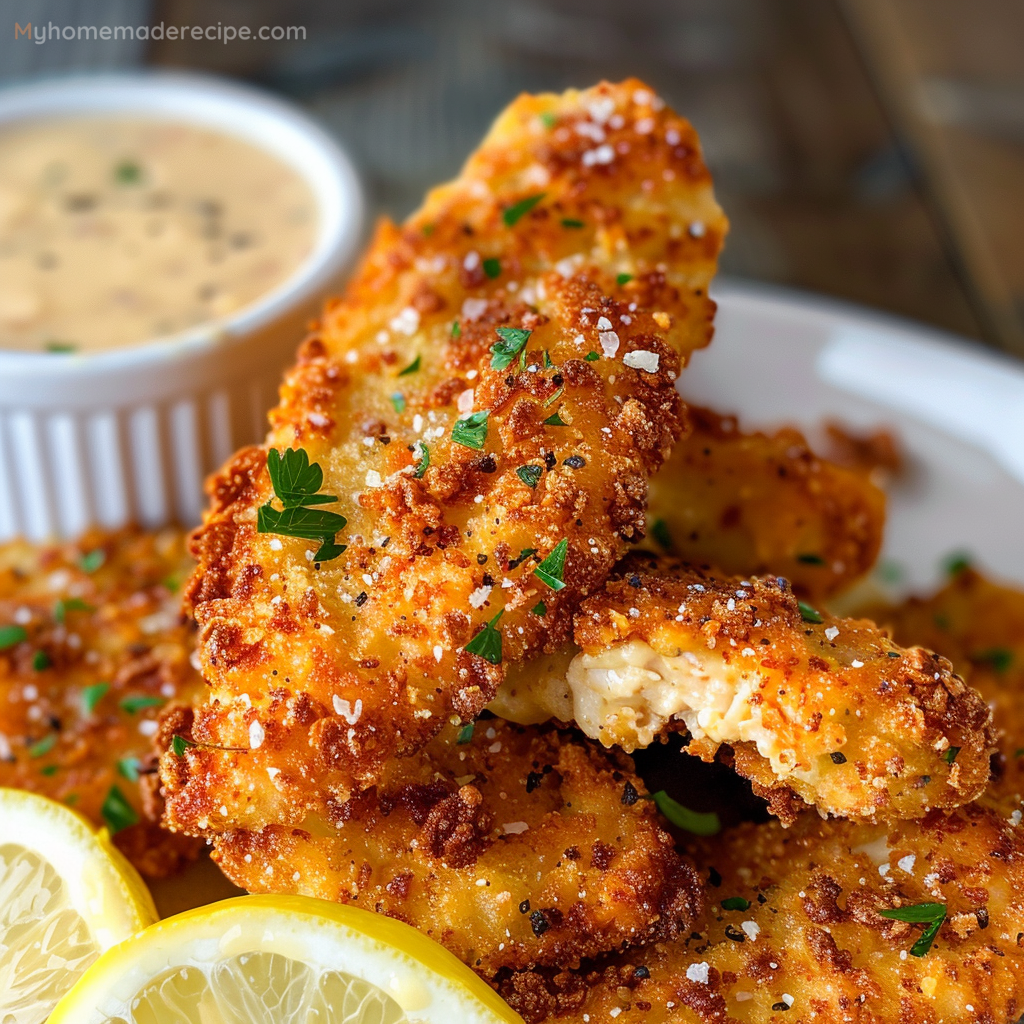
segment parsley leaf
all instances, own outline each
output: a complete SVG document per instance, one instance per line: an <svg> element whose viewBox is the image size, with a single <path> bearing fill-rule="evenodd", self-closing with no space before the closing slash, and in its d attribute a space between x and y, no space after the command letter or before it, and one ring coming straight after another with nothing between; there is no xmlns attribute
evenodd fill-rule
<svg viewBox="0 0 1024 1024"><path fill-rule="evenodd" d="M139 778L141 763L137 758L131 757L118 760L117 765L117 769L119 774L128 781L132 783L137 783Z"/></svg>
<svg viewBox="0 0 1024 1024"><path fill-rule="evenodd" d="M826 564L825 560L819 555L811 553L804 554L798 554L797 559L800 563L812 565L822 566Z"/></svg>
<svg viewBox="0 0 1024 1024"><path fill-rule="evenodd" d="M621 273L617 275L616 280L617 285L622 286L633 280L633 275L628 273Z"/></svg>
<svg viewBox="0 0 1024 1024"><path fill-rule="evenodd" d="M294 507L332 503L338 500L336 496L317 494L323 483L323 471L318 463L310 464L307 452L303 448L279 450L273 447L268 453L267 467L276 496L286 509Z"/></svg>
<svg viewBox="0 0 1024 1024"><path fill-rule="evenodd" d="M557 122L557 117L553 112L545 111L539 115L539 118L544 125L549 129L553 128Z"/></svg>
<svg viewBox="0 0 1024 1024"><path fill-rule="evenodd" d="M1010 649L1002 648L993 648L977 653L972 660L987 664L998 674L1003 674L1009 669L1013 661L1013 653Z"/></svg>
<svg viewBox="0 0 1024 1024"><path fill-rule="evenodd" d="M721 829L720 819L716 813L712 812L705 813L692 811L680 804L668 795L665 791L661 790L647 798L652 799L663 815L675 826L698 836L709 836L717 834Z"/></svg>
<svg viewBox="0 0 1024 1024"><path fill-rule="evenodd" d="M564 569L568 545L568 538L563 538L548 555L545 559L536 566L533 572L539 579L556 592L564 588Z"/></svg>
<svg viewBox="0 0 1024 1024"><path fill-rule="evenodd" d="M26 640L27 636L26 630L21 625L8 625L0 627L0 651L6 650Z"/></svg>
<svg viewBox="0 0 1024 1024"><path fill-rule="evenodd" d="M525 465L516 469L516 474L525 485L531 488L535 488L539 482L543 472L542 467L534 465Z"/></svg>
<svg viewBox="0 0 1024 1024"><path fill-rule="evenodd" d="M400 414L404 412L406 408L406 400L404 396L401 392L395 392L390 397L391 402L397 414Z"/></svg>
<svg viewBox="0 0 1024 1024"><path fill-rule="evenodd" d="M413 474L414 478L421 480L430 464L430 457L429 450L424 442L418 441L414 447L414 456L417 448L419 452L419 459L415 466Z"/></svg>
<svg viewBox="0 0 1024 1024"><path fill-rule="evenodd" d="M810 605L802 601L798 601L798 605L802 620L808 623L819 624L824 621L820 613Z"/></svg>
<svg viewBox="0 0 1024 1024"><path fill-rule="evenodd" d="M566 228L575 229L581 229L585 227L585 223L581 220L573 218L563 218L561 221L561 225Z"/></svg>
<svg viewBox="0 0 1024 1024"><path fill-rule="evenodd" d="M946 763L952 765L955 761L957 756L961 750L960 746L951 746L947 750L943 756Z"/></svg>
<svg viewBox="0 0 1024 1024"><path fill-rule="evenodd" d="M558 400L562 395L564 391L564 387L558 387L556 391L544 401L543 406L545 409Z"/></svg>
<svg viewBox="0 0 1024 1024"><path fill-rule="evenodd" d="M468 653L476 655L495 665L500 664L502 660L502 634L496 627L504 612L504 608L492 618L472 640L465 645L464 650Z"/></svg>
<svg viewBox="0 0 1024 1024"><path fill-rule="evenodd" d="M103 549L96 549L82 555L79 560L79 566L85 572L91 574L100 568L104 563L107 555Z"/></svg>
<svg viewBox="0 0 1024 1024"><path fill-rule="evenodd" d="M468 744L473 739L475 722L469 722L462 726L457 736L456 740L457 744Z"/></svg>
<svg viewBox="0 0 1024 1024"><path fill-rule="evenodd" d="M46 342L45 348L47 352L59 354L68 354L76 352L78 348L77 344L73 342L62 341L58 340L51 340Z"/></svg>
<svg viewBox="0 0 1024 1024"><path fill-rule="evenodd" d="M493 279L497 278L501 272L501 267L500 260L496 258L489 258L483 260L482 264L484 271L488 278Z"/></svg>
<svg viewBox="0 0 1024 1024"><path fill-rule="evenodd" d="M115 180L120 184L132 184L137 183L141 180L142 174L141 167L132 161L125 160L116 165L114 172Z"/></svg>
<svg viewBox="0 0 1024 1024"><path fill-rule="evenodd" d="M539 601L532 609L533 613L539 616L544 616L547 612L547 607L545 601Z"/></svg>
<svg viewBox="0 0 1024 1024"><path fill-rule="evenodd" d="M525 198L504 210L503 219L506 226L511 227L523 216L531 210L546 197L546 193L540 193Z"/></svg>
<svg viewBox="0 0 1024 1024"><path fill-rule="evenodd" d="M584 357L586 361L597 361L600 359L600 355L595 351L591 351Z"/></svg>
<svg viewBox="0 0 1024 1024"><path fill-rule="evenodd" d="M67 611L85 611L90 612L95 610L94 606L79 598L58 599L55 604L54 611L54 618L57 623L61 624L65 623Z"/></svg>
<svg viewBox="0 0 1024 1024"><path fill-rule="evenodd" d="M560 413L557 411L542 422L544 425L561 426L567 426L568 424L561 418Z"/></svg>
<svg viewBox="0 0 1024 1024"><path fill-rule="evenodd" d="M56 744L57 740L57 733L51 733L28 747L27 752L30 758L39 758L50 752Z"/></svg>
<svg viewBox="0 0 1024 1024"><path fill-rule="evenodd" d="M970 567L972 563L971 557L969 553L962 551L950 553L943 561L942 566L946 574L950 576L955 576L960 574Z"/></svg>
<svg viewBox="0 0 1024 1024"><path fill-rule="evenodd" d="M670 531L664 519L658 518L653 523L651 527L651 535L661 548L666 551L672 551L674 546Z"/></svg>
<svg viewBox="0 0 1024 1024"><path fill-rule="evenodd" d="M465 447L477 450L483 449L487 434L487 423L489 411L485 410L473 413L468 416L456 420L452 430L452 441Z"/></svg>
<svg viewBox="0 0 1024 1024"><path fill-rule="evenodd" d="M461 336L461 326L458 320L453 320L450 331L450 336L453 338L457 338Z"/></svg>
<svg viewBox="0 0 1024 1024"><path fill-rule="evenodd" d="M315 555L316 560L328 560L345 550L345 545L333 545L333 538L347 523L347 519L342 515L324 510L295 507L287 508L279 512L269 502L258 509L257 530L261 533L269 533L309 540L320 540L323 546L338 550L335 555Z"/></svg>
<svg viewBox="0 0 1024 1024"><path fill-rule="evenodd" d="M101 809L102 816L111 835L115 834L139 822L139 817L117 785L112 785L107 794Z"/></svg>
<svg viewBox="0 0 1024 1024"><path fill-rule="evenodd" d="M38 672L43 671L50 667L52 663L46 652L42 650L38 650L33 654L32 663L33 670Z"/></svg>
<svg viewBox="0 0 1024 1024"><path fill-rule="evenodd" d="M91 715L100 701L110 689L110 682L100 682L86 687L82 690L82 699L84 714Z"/></svg>
<svg viewBox="0 0 1024 1024"><path fill-rule="evenodd" d="M749 901L742 897L729 897L720 901L720 907L724 910L735 911L733 910L743 911L747 910L751 905Z"/></svg>
<svg viewBox="0 0 1024 1024"><path fill-rule="evenodd" d="M881 917L908 923L924 923L928 926L910 950L910 954L916 957L922 957L927 954L947 915L947 908L945 904L933 903L922 903L898 908L878 911Z"/></svg>
<svg viewBox="0 0 1024 1024"><path fill-rule="evenodd" d="M495 330L500 340L493 345L491 349L492 356L491 365L493 369L504 370L523 349L532 332L526 329L518 328L499 327Z"/></svg>
<svg viewBox="0 0 1024 1024"><path fill-rule="evenodd" d="M187 748L195 746L195 743L185 737L177 734L173 736L171 747L174 754L179 757L183 756Z"/></svg>
<svg viewBox="0 0 1024 1024"><path fill-rule="evenodd" d="M412 362L397 374L399 377L411 374L419 370L421 366L421 355L418 354Z"/></svg>
<svg viewBox="0 0 1024 1024"><path fill-rule="evenodd" d="M162 706L166 701L164 697L139 695L141 696L127 697L118 702L121 709L131 714L143 709Z"/></svg>

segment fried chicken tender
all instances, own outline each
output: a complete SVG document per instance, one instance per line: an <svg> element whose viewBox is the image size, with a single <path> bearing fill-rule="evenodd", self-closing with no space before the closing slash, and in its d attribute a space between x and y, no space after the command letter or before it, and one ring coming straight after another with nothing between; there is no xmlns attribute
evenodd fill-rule
<svg viewBox="0 0 1024 1024"><path fill-rule="evenodd" d="M875 607L864 612L890 628L898 642L919 644L944 655L992 707L999 751L992 792L1006 797L1016 807L1024 797L1024 590L993 582L969 566L956 572L945 586L929 598L912 597L896 607Z"/></svg>
<svg viewBox="0 0 1024 1024"><path fill-rule="evenodd" d="M796 593L820 601L853 584L872 567L880 551L885 521L885 494L865 475L815 456L801 432L788 427L771 434L739 431L737 418L690 406L691 433L678 443L664 466L649 484L647 546L662 545L684 562L711 565L728 574L776 574L790 580Z"/></svg>
<svg viewBox="0 0 1024 1024"><path fill-rule="evenodd" d="M165 877L195 855L201 845L194 839L173 836L159 828L160 804L152 739L162 707L190 703L203 686L189 659L194 647L194 627L185 621L176 592L192 569L181 532L169 530L154 534L128 529L114 533L90 532L75 542L54 547L15 542L0 545L0 786L26 789L69 804L98 826L107 825L115 841L141 872L152 877Z"/></svg>
<svg viewBox="0 0 1024 1024"><path fill-rule="evenodd" d="M992 808L975 804L948 813L935 811L919 822L881 824L823 819L807 813L789 830L775 822L744 825L707 844L697 857L711 879L709 927L697 937L637 949L588 971L517 976L505 983L503 995L531 1022L556 1014L560 1024L611 1021L621 1024L756 1024L785 1020L794 1024L935 1024L964 1021L1015 1024L1024 1008L1024 828ZM888 919L880 912L934 905L929 917L945 916L927 952L919 956L928 924Z"/></svg>
<svg viewBox="0 0 1024 1024"><path fill-rule="evenodd" d="M849 817L920 818L933 808L953 808L976 798L987 784L993 735L988 707L943 658L917 647L899 648L872 621L836 618L797 601L785 581L775 577L719 578L688 566L635 557L597 593L584 601L576 617L574 637L580 653L544 672L521 671L510 677L494 708L512 719L574 721L589 736L630 751L647 746L664 733L684 729L692 736L687 750L710 761L722 745L731 746L736 770L749 779L779 817L790 822L804 801L824 812Z"/></svg>
<svg viewBox="0 0 1024 1024"><path fill-rule="evenodd" d="M415 755L391 762L377 786L334 808L330 821L218 834L214 841L214 858L232 881L254 892L296 893L354 904L401 919L439 941L486 978L543 964L566 965L635 943L682 934L698 924L703 910L703 885L690 864L677 854L627 756L605 752L591 741L549 728L521 728L496 719L477 721L472 737L460 743L450 728Z"/></svg>
<svg viewBox="0 0 1024 1024"><path fill-rule="evenodd" d="M200 653L211 691L194 724L203 754L193 759L197 784L169 794L169 821L186 829L206 820L211 831L298 823L375 781L388 758L418 749L452 719L471 720L493 696L508 666L565 640L579 598L599 586L642 527L647 482L685 426L675 381L691 352L709 342L714 306L706 294L726 228L693 129L636 80L561 95L523 96L507 108L457 180L436 190L402 228L384 222L344 299L330 305L284 382L266 446L242 450L212 481L212 507L193 545L199 564L188 594L201 630ZM265 467L270 449L303 449L311 463L305 482L338 501L283 513ZM266 518L314 519L331 510L347 518L346 528L308 539L257 532L257 510L270 503ZM346 547L314 559L323 540ZM533 572L550 555L555 576Z"/></svg>

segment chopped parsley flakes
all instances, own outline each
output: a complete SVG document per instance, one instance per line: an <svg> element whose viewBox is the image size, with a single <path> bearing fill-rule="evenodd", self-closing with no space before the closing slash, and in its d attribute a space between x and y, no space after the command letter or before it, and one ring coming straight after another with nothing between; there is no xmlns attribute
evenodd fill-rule
<svg viewBox="0 0 1024 1024"><path fill-rule="evenodd" d="M402 377L418 371L421 367L421 355L418 354L412 362L398 373L397 376Z"/></svg>
<svg viewBox="0 0 1024 1024"><path fill-rule="evenodd" d="M563 538L548 555L545 559L535 567L533 574L554 591L558 591L564 588L564 570L568 544L568 538Z"/></svg>
<svg viewBox="0 0 1024 1024"><path fill-rule="evenodd" d="M798 605L802 620L807 623L818 624L822 623L823 619L820 613L810 605L802 601L798 601Z"/></svg>
<svg viewBox="0 0 1024 1024"><path fill-rule="evenodd" d="M540 193L525 198L506 209L503 213L503 219L506 226L511 227L522 217L536 206L540 202L545 198L546 193Z"/></svg>
<svg viewBox="0 0 1024 1024"><path fill-rule="evenodd" d="M468 653L476 655L495 665L500 664L502 660L502 634L496 627L504 613L504 608L492 618L472 640L465 645L464 650Z"/></svg>
<svg viewBox="0 0 1024 1024"><path fill-rule="evenodd" d="M139 822L139 817L117 785L112 785L107 794L101 809L102 816L111 835L115 834Z"/></svg>
<svg viewBox="0 0 1024 1024"><path fill-rule="evenodd" d="M698 836L709 836L717 834L721 829L720 819L715 812L696 812L685 807L669 796L665 791L661 790L649 796L667 820L677 827Z"/></svg>
<svg viewBox="0 0 1024 1024"><path fill-rule="evenodd" d="M501 272L501 267L500 260L496 258L483 259L482 265L484 271L488 278L493 279L497 278Z"/></svg>
<svg viewBox="0 0 1024 1024"><path fill-rule="evenodd" d="M540 481L543 471L542 467L534 465L525 465L516 469L516 474L521 481L527 486L534 489Z"/></svg>
<svg viewBox="0 0 1024 1024"><path fill-rule="evenodd" d="M490 411L484 410L473 413L468 416L456 420L452 430L452 442L476 450L481 450L484 446L488 431L487 422Z"/></svg>
<svg viewBox="0 0 1024 1024"><path fill-rule="evenodd" d="M910 954L916 957L923 957L928 953L946 917L947 909L946 904L934 903L922 903L893 909L878 910L881 917L908 923L923 923L929 925L910 949Z"/></svg>
<svg viewBox="0 0 1024 1024"><path fill-rule="evenodd" d="M495 330L500 340L493 345L491 349L492 356L491 361L492 368L498 370L504 370L511 364L515 357L523 351L524 347L532 332L526 329L520 328L499 327Z"/></svg>

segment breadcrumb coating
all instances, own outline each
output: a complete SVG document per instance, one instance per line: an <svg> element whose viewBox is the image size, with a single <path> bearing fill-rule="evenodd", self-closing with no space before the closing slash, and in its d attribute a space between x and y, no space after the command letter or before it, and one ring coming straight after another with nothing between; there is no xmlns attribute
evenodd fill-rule
<svg viewBox="0 0 1024 1024"><path fill-rule="evenodd" d="M675 849L627 756L609 753L577 735L484 718L460 744L450 728L416 754L390 763L377 786L332 809L331 818L297 827L269 826L259 831L221 833L214 839L214 858L232 881L252 892L301 894L353 904L401 919L440 942L486 978L543 964L566 965L629 945L684 933L699 923L703 908L703 883Z"/></svg>
<svg viewBox="0 0 1024 1024"><path fill-rule="evenodd" d="M629 543L642 535L646 482L685 427L675 382L690 353L709 342L714 305L706 295L727 224L715 201L695 131L640 82L631 80L560 95L522 96L504 112L456 181L436 189L402 228L384 222L344 298L330 305L285 379L266 446L242 450L211 482L212 506L193 544L199 567L187 592L200 627L200 653L210 693L193 726L203 754L189 760L194 777L186 788L169 787L169 820L184 829L206 820L211 831L295 824L375 782L388 758L417 750L452 719L470 721L494 695L507 666L565 641L578 599L601 584ZM347 549L316 562L319 541L257 532L257 511L266 504L280 514L266 467L269 449L303 449L323 473L321 492L338 500L319 509L344 515L348 524L329 539ZM561 551L565 564L545 580L534 571ZM272 767L289 783L269 785Z"/></svg>
<svg viewBox="0 0 1024 1024"><path fill-rule="evenodd" d="M864 613L891 629L897 642L919 644L948 658L959 673L976 689L992 708L999 755L994 759L994 780L988 794L1004 797L1010 810L1020 807L1024 795L1024 590L992 581L970 566L955 570L947 584L930 597L911 597L896 607L885 606L866 609Z"/></svg>
<svg viewBox="0 0 1024 1024"><path fill-rule="evenodd" d="M854 583L873 567L881 546L885 520L885 495L867 475L817 457L799 430L787 427L772 433L740 431L736 418L689 406L691 433L677 444L665 464L649 483L647 548L667 550L679 560L698 565L710 565L727 574L779 575L789 580L797 593L811 600L823 600Z"/></svg>
<svg viewBox="0 0 1024 1024"><path fill-rule="evenodd" d="M579 651L567 664L559 691L557 674L517 672L493 706L514 719L520 706L534 721L545 702L548 716L574 721L587 735L629 751L647 746L668 731L688 730L690 752L710 761L724 744L731 748L734 764L784 821L791 821L805 801L825 813L854 817L920 818L933 808L954 808L979 796L987 784L993 735L989 711L981 697L957 676L947 660L918 647L901 648L871 621L837 618L797 600L785 580L775 577L725 578L687 566L634 555L602 590L583 601L575 619L574 639Z"/></svg>
<svg viewBox="0 0 1024 1024"><path fill-rule="evenodd" d="M697 936L630 951L588 971L523 975L508 982L504 994L529 1022L555 1015L562 1024L669 1024L938 1024L963 1021L1014 1024L1024 1010L1024 840L1022 825L991 807L974 804L949 813L935 811L921 821L884 824L822 819L807 813L789 830L777 822L742 826L698 851L698 859L710 882L708 926ZM925 955L913 955L929 924L890 919L881 914L921 906L929 917L943 916L941 924Z"/></svg>
<svg viewBox="0 0 1024 1024"><path fill-rule="evenodd" d="M158 717L169 706L189 704L202 688L202 681L190 663L195 631L181 613L178 591L192 568L181 531L145 532L129 528L115 533L91 531L72 544L40 545L17 541L0 545L0 786L26 789L69 804L98 827L106 825L114 833L114 841L144 875L160 878L173 872L201 848L197 840L169 835L158 826L161 811L153 743Z"/></svg>

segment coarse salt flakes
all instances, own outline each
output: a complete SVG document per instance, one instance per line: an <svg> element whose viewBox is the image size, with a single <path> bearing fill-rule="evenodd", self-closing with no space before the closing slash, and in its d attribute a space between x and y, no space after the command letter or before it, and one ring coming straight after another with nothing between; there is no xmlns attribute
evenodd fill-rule
<svg viewBox="0 0 1024 1024"><path fill-rule="evenodd" d="M646 117L638 119L634 124L634 130L639 134L643 135L651 133L655 126L654 118Z"/></svg>
<svg viewBox="0 0 1024 1024"><path fill-rule="evenodd" d="M397 333L411 336L418 330L420 322L420 314L413 306L406 307L390 321L389 327Z"/></svg>
<svg viewBox="0 0 1024 1024"><path fill-rule="evenodd" d="M468 271L472 271L480 267L482 261L479 253L474 250L472 250L465 255L463 262L463 267Z"/></svg>
<svg viewBox="0 0 1024 1024"><path fill-rule="evenodd" d="M615 111L615 102L613 98L609 96L601 96L591 100L587 105L588 112L593 120L598 124L602 124L606 123Z"/></svg>
<svg viewBox="0 0 1024 1024"><path fill-rule="evenodd" d="M756 940L760 932L760 928L757 923L752 920L742 921L740 927L752 942Z"/></svg>
<svg viewBox="0 0 1024 1024"><path fill-rule="evenodd" d="M860 668L864 666L864 663L858 659L853 659L851 662L851 667L856 668Z"/></svg>
<svg viewBox="0 0 1024 1024"><path fill-rule="evenodd" d="M647 350L636 350L626 354L623 359L623 365L653 373L657 371L660 363L660 355L655 352Z"/></svg>
<svg viewBox="0 0 1024 1024"><path fill-rule="evenodd" d="M474 389L470 388L460 393L457 399L457 408L460 413L467 414L472 411L474 402Z"/></svg>
<svg viewBox="0 0 1024 1024"><path fill-rule="evenodd" d="M478 609L482 607L487 600L491 592L492 587L488 585L482 586L474 590L469 596L469 603L473 608Z"/></svg>
<svg viewBox="0 0 1024 1024"><path fill-rule="evenodd" d="M897 863L900 869L907 873L912 873L916 860L916 856L913 854L909 854L899 859Z"/></svg>
<svg viewBox="0 0 1024 1024"><path fill-rule="evenodd" d="M620 344L618 336L616 332L608 330L599 332L599 341L603 354L608 358L613 358L616 354Z"/></svg>
<svg viewBox="0 0 1024 1024"><path fill-rule="evenodd" d="M694 221L689 225L688 232L692 238L700 238L704 236L706 232L706 228L703 222L699 221Z"/></svg>
<svg viewBox="0 0 1024 1024"><path fill-rule="evenodd" d="M144 736L151 737L158 731L159 723L153 719L148 719L140 722L138 726L139 733Z"/></svg>
<svg viewBox="0 0 1024 1024"><path fill-rule="evenodd" d="M702 962L689 965L686 970L686 978L691 981L704 984L708 984L710 966L708 962Z"/></svg>
<svg viewBox="0 0 1024 1024"><path fill-rule="evenodd" d="M603 143L606 137L605 131L599 125L589 121L584 121L579 123L574 127L577 134L583 137L588 138L597 143Z"/></svg>
<svg viewBox="0 0 1024 1024"><path fill-rule="evenodd" d="M461 309L461 314L463 319L471 322L479 319L486 311L489 302L483 298L471 298L464 299Z"/></svg>
<svg viewBox="0 0 1024 1024"><path fill-rule="evenodd" d="M591 150L585 151L582 156L581 161L584 167L589 167L597 165L606 165L610 163L614 160L615 153L613 147L606 143Z"/></svg>
<svg viewBox="0 0 1024 1024"><path fill-rule="evenodd" d="M838 636L840 631L838 627L834 626L830 626L824 630L825 637L830 641L834 640Z"/></svg>
<svg viewBox="0 0 1024 1024"><path fill-rule="evenodd" d="M249 744L251 749L257 749L263 744L265 737L265 730L257 719L250 724L248 732L249 736Z"/></svg>
<svg viewBox="0 0 1024 1024"><path fill-rule="evenodd" d="M382 484L382 479L380 473L375 470L368 470L365 479L366 486L370 488L379 488Z"/></svg>
<svg viewBox="0 0 1024 1024"><path fill-rule="evenodd" d="M517 821L515 822L505 823L502 827L505 833L510 834L520 834L526 831L529 826L525 821Z"/></svg>
<svg viewBox="0 0 1024 1024"><path fill-rule="evenodd" d="M336 713L343 717L350 726L356 724L361 716L363 708L363 704L361 699L356 699L354 708L349 701L334 694L333 699L333 705Z"/></svg>
<svg viewBox="0 0 1024 1024"><path fill-rule="evenodd" d="M439 663L442 659L443 655L443 648L439 645L433 645L432 651L435 661Z"/></svg>
<svg viewBox="0 0 1024 1024"><path fill-rule="evenodd" d="M596 324L599 331L606 331L611 330L613 326L610 320L606 316L601 316Z"/></svg>
<svg viewBox="0 0 1024 1024"><path fill-rule="evenodd" d="M782 1000L787 1006L792 1007L795 1001L794 997L787 993L783 993Z"/></svg>
<svg viewBox="0 0 1024 1024"><path fill-rule="evenodd" d="M271 538L269 542L269 546L271 550L278 551L282 550L283 545L280 539L276 538Z"/></svg>
<svg viewBox="0 0 1024 1024"><path fill-rule="evenodd" d="M330 419L326 416L317 412L309 412L306 417L308 422L314 426L319 427L325 427L330 423Z"/></svg>

